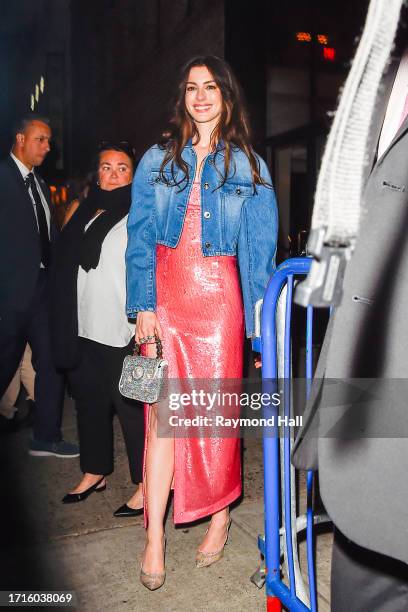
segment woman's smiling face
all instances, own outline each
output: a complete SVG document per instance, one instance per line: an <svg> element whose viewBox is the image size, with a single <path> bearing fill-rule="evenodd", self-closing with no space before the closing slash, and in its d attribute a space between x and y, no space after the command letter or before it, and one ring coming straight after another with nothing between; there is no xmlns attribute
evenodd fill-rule
<svg viewBox="0 0 408 612"><path fill-rule="evenodd" d="M222 110L222 94L212 75L206 66L196 66L190 69L186 85L185 98L186 109L192 118L196 123L202 123L213 122L215 127L219 120Z"/></svg>

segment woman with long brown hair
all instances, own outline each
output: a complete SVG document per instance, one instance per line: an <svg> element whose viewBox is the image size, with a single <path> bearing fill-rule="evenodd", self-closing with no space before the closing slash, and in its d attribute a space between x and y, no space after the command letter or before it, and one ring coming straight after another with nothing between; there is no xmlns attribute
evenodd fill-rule
<svg viewBox="0 0 408 612"><path fill-rule="evenodd" d="M277 233L277 213L275 197L266 165L251 149L248 124L238 83L227 63L213 56L192 59L183 69L171 129L162 143L149 149L140 162L133 184L131 208L128 221L127 271L128 286L127 315L137 317L135 337L138 344L151 343L156 336L162 340L165 358L169 361L169 379L241 380L243 364L244 314L247 336L253 336L255 303L262 297L268 280L274 268ZM208 566L222 557L230 523L228 507L241 493L240 439L236 437L161 436L158 432L157 405L147 407L147 433L145 453L145 503L147 538L141 569L141 581L149 590L159 588L165 580L164 552L165 544L163 521L172 482L174 489L174 522L190 522L212 514L211 523L197 551L196 567Z"/></svg>

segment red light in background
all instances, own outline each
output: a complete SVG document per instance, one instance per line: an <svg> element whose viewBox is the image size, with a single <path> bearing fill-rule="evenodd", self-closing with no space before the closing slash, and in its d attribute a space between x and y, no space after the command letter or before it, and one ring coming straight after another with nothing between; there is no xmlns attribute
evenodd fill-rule
<svg viewBox="0 0 408 612"><path fill-rule="evenodd" d="M323 45L327 45L328 43L328 39L327 35L322 34L318 34L317 37L319 43Z"/></svg>
<svg viewBox="0 0 408 612"><path fill-rule="evenodd" d="M326 61L329 61L334 62L336 58L336 52L335 48L329 47L324 47L323 50L323 56Z"/></svg>

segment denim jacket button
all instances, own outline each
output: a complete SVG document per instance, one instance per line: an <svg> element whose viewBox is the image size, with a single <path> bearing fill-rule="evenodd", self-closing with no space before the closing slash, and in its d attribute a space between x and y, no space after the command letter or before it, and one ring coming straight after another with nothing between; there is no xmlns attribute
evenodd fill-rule
<svg viewBox="0 0 408 612"><path fill-rule="evenodd" d="M205 245L205 246L207 249L211 248L211 244L210 242L206 242Z"/></svg>
<svg viewBox="0 0 408 612"><path fill-rule="evenodd" d="M203 186L205 190L208 190L209 186L209 185L206 181Z"/></svg>
<svg viewBox="0 0 408 612"><path fill-rule="evenodd" d="M236 189L236 194L239 195L241 194L241 189L239 188Z"/></svg>
<svg viewBox="0 0 408 612"><path fill-rule="evenodd" d="M209 211L205 211L204 213L204 217L205 219L209 219L211 216L210 212Z"/></svg>

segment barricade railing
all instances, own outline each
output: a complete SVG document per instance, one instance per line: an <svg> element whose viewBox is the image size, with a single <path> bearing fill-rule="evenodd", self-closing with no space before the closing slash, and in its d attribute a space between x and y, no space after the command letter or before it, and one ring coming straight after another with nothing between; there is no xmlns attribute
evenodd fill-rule
<svg viewBox="0 0 408 612"><path fill-rule="evenodd" d="M283 401L279 406L264 406L264 415L271 424L263 430L265 534L258 537L258 545L261 555L261 565L250 579L260 588L266 583L267 612L280 612L283 604L289 611L317 611L317 592L316 588L313 531L314 524L329 521L327 515L313 516L313 471L306 473L306 495L307 501L306 514L297 516L296 503L296 474L290 458L294 437L294 427L290 425L288 420L293 417L291 326L292 314L292 302L295 279L308 274L312 259L299 257L285 261L277 268L268 285L263 301L261 321L261 339L254 342L254 349L262 353L262 391L271 397L273 393L282 391L277 386L279 380L283 386ZM313 308L308 306L306 315L305 392L308 396L313 375ZM298 535L306 529L308 590L303 579L298 556ZM278 416L287 418L282 420L284 424L279 428ZM282 579L282 569L286 579L287 585Z"/></svg>

